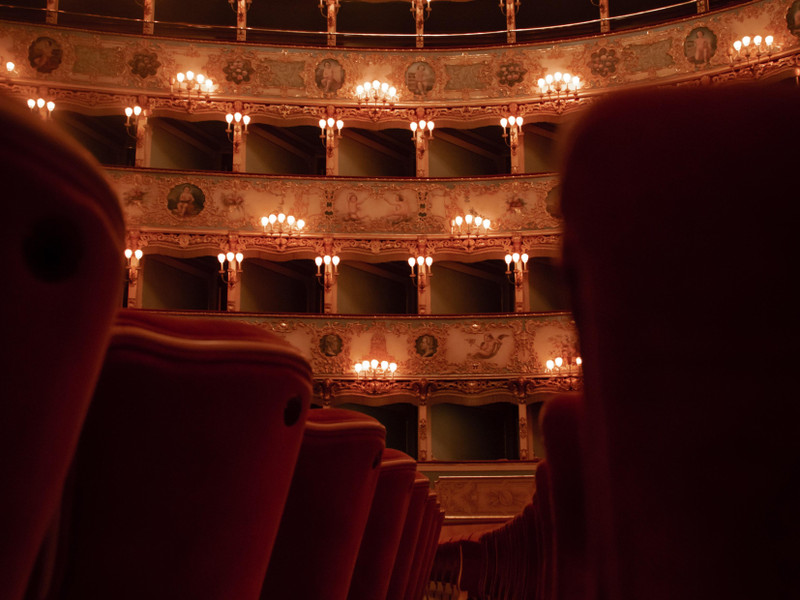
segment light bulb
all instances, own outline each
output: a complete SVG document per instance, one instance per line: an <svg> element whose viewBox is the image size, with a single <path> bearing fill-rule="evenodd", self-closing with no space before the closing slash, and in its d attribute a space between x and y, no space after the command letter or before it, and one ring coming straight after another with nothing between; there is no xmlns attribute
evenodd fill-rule
<svg viewBox="0 0 800 600"><path fill-rule="evenodd" d="M226 258L224 253L219 253L217 257L218 260L221 265L224 264Z"/></svg>
<svg viewBox="0 0 800 600"><path fill-rule="evenodd" d="M136 259L139 260L141 259L143 255L143 251L141 249L137 249L133 254Z"/></svg>
<svg viewBox="0 0 800 600"><path fill-rule="evenodd" d="M332 257L332 262L334 266L338 266L340 259L337 254Z"/></svg>
<svg viewBox="0 0 800 600"><path fill-rule="evenodd" d="M133 253L131 249L130 248L126 248L124 252L126 259L130 259L132 257Z"/></svg>
<svg viewBox="0 0 800 600"><path fill-rule="evenodd" d="M320 119L318 124L319 124L320 129L324 131L326 126L326 122L325 119Z"/></svg>

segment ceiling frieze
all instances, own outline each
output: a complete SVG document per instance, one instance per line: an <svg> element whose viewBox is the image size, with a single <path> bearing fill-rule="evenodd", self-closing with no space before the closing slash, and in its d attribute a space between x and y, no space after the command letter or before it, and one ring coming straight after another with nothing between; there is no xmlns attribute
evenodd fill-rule
<svg viewBox="0 0 800 600"><path fill-rule="evenodd" d="M763 0L658 26L558 42L452 50L384 50L295 47L289 48L249 44L194 41L84 31L61 27L6 22L0 35L0 54L18 64L16 72L0 81L12 94L24 96L32 89L45 90L63 107L71 106L102 114L118 111L132 99L145 102L155 116L187 113L218 119L239 101L256 122L315 124L320 115L334 113L337 117L362 126L406 125L419 111L442 127L452 123L493 124L513 103L521 116L555 120L578 109L598 95L629 86L690 84L769 76L797 65L800 42L790 11L794 5L786 0ZM208 102L187 103L170 95L170 79L187 68L208 75L217 85ZM729 50L736 39L757 34L774 36L774 51L751 64L732 67ZM356 86L374 78L397 86L399 98L394 107L379 108L360 106L355 98ZM536 80L555 70L579 75L583 84L578 95L554 97L540 94Z"/></svg>

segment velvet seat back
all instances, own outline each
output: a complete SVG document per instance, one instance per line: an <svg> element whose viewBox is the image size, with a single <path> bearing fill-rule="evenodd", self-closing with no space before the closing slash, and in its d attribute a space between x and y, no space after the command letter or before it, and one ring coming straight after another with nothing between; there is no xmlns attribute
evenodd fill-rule
<svg viewBox="0 0 800 600"><path fill-rule="evenodd" d="M409 505L397 554L391 577L388 591L386 596L387 600L404 600L412 568L415 558L415 553L422 525L425 508L430 486L430 480L422 473L416 472Z"/></svg>
<svg viewBox="0 0 800 600"><path fill-rule="evenodd" d="M311 395L310 368L303 358L280 339L252 325L224 320L172 317L125 309L118 319L75 458L73 487L65 502L65 566L57 578L51 598L68 600L166 598L225 599L258 599L299 452Z"/></svg>
<svg viewBox="0 0 800 600"><path fill-rule="evenodd" d="M586 460L590 554L597 573L599 597L615 599L800 598L800 404L797 400L796 357L798 291L794 279L798 262L796 219L800 91L795 86L753 85L720 88L636 91L609 97L587 112L568 145L563 177L564 251L584 360L587 444L594 452Z"/></svg>
<svg viewBox="0 0 800 600"><path fill-rule="evenodd" d="M124 231L122 214L116 195L110 188L94 160L85 151L29 111L3 98L0 104L0 173L3 183L3 217L0 221L0 254L3 258L4 293L0 313L0 341L5 351L0 376L0 598L15 600L22 596L47 527L59 503L63 485L108 342L113 317L121 301Z"/></svg>
<svg viewBox="0 0 800 600"><path fill-rule="evenodd" d="M416 461L406 454L398 450L386 448L383 453L380 466L379 476L367 523L361 543L347 600L382 600L386 597L406 518L413 489L416 472Z"/></svg>
<svg viewBox="0 0 800 600"><path fill-rule="evenodd" d="M301 450L271 561L263 585L261 600L281 598L305 598L321 600L342 600L346 599L379 477L381 458L385 442L385 429L376 419L358 412L334 408L312 410L309 415Z"/></svg>
<svg viewBox="0 0 800 600"><path fill-rule="evenodd" d="M586 560L586 520L582 449L583 399L579 393L559 395L545 402L539 417L546 452L552 505L553 554L552 561L553 582L551 591L553 600L585 600L588 587L588 576Z"/></svg>

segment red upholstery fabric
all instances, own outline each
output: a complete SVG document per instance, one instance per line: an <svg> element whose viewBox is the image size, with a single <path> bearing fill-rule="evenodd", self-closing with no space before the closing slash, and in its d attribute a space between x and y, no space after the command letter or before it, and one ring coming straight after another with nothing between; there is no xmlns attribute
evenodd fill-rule
<svg viewBox="0 0 800 600"><path fill-rule="evenodd" d="M4 294L0 320L0 334L5 356L0 374L0 490L0 599L15 600L22 596L47 526L55 511L106 348L113 316L121 300L124 229L119 201L88 153L22 108L3 98L0 104L0 176L3 182L3 217L0 221L0 252L3 257Z"/></svg>
<svg viewBox="0 0 800 600"><path fill-rule="evenodd" d="M297 598L328 600L344 600L347 595L378 480L381 457L384 447L385 429L377 420L361 413L340 409L317 409L310 412L301 450L272 558L265 578L261 595L262 600Z"/></svg>
<svg viewBox="0 0 800 600"><path fill-rule="evenodd" d="M404 600L408 585L422 524L425 508L430 486L429 479L421 473L416 472L412 492L400 542L386 598L390 600Z"/></svg>
<svg viewBox="0 0 800 600"><path fill-rule="evenodd" d="M616 600L800 598L800 407L796 390L797 288L792 276L797 267L797 144L800 137L800 92L794 87L752 85L713 89L649 90L620 94L598 103L585 116L569 145L563 178L564 260L569 272L584 361L587 445L586 462L590 555L598 573L599 597Z"/></svg>
<svg viewBox="0 0 800 600"><path fill-rule="evenodd" d="M414 556L414 560L405 594L406 600L417 600L421 595L424 586L427 582L427 557L436 527L436 521L438 513L438 506L437 495L431 491L426 498L421 527Z"/></svg>
<svg viewBox="0 0 800 600"><path fill-rule="evenodd" d="M537 566L536 575L536 586L535 599L540 600L551 600L553 589L553 528L552 507L549 472L549 466L545 460L538 464L536 472L536 489L533 499L533 508L537 538L536 547Z"/></svg>
<svg viewBox="0 0 800 600"><path fill-rule="evenodd" d="M586 525L582 451L583 399L579 393L559 395L545 402L539 416L546 452L552 502L553 532L553 580L552 599L557 600L585 600L588 587L588 576L586 562Z"/></svg>
<svg viewBox="0 0 800 600"><path fill-rule="evenodd" d="M405 453L386 447L382 456L378 481L369 516L360 547L348 595L348 600L383 600L386 596L399 546L415 480L416 470L416 461Z"/></svg>
<svg viewBox="0 0 800 600"><path fill-rule="evenodd" d="M311 399L310 369L302 357L276 337L252 326L245 336L240 324L222 320L185 319L127 310L119 317L79 444L74 467L74 502L68 516L66 569L52 597L66 600L167 598L228 599L258 598L303 436L303 426Z"/></svg>
<svg viewBox="0 0 800 600"><path fill-rule="evenodd" d="M440 534L444 519L444 512L441 511L437 497L435 496L429 496L428 507L431 516L429 529L425 544L421 549L421 561L419 573L414 591L410 598L417 600L423 599L429 587L431 572Z"/></svg>

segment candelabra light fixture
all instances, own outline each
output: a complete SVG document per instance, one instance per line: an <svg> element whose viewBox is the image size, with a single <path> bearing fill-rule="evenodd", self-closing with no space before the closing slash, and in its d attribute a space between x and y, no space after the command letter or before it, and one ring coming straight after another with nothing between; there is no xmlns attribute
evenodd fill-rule
<svg viewBox="0 0 800 600"><path fill-rule="evenodd" d="M499 0L499 6L503 14L506 15L510 12L515 13L519 11L520 5L520 0Z"/></svg>
<svg viewBox="0 0 800 600"><path fill-rule="evenodd" d="M413 256L408 258L408 263L411 269L410 277L411 277L416 287L423 291L427 287L429 278L432 277L432 271L431 269L433 260L431 256L421 256L421 255L414 258Z"/></svg>
<svg viewBox="0 0 800 600"><path fill-rule="evenodd" d="M275 236L298 234L304 228L305 224L304 219L297 219L292 215L287 215L284 213L278 213L277 215L273 213L268 216L261 217L261 225L265 233Z"/></svg>
<svg viewBox="0 0 800 600"><path fill-rule="evenodd" d="M424 154L426 146L426 142L432 138L435 124L433 120L420 119L420 120L411 122L410 127L415 144L416 149L418 154Z"/></svg>
<svg viewBox="0 0 800 600"><path fill-rule="evenodd" d="M550 376L556 385L561 389L571 390L580 389L582 386L582 358L577 355L574 359L567 356L566 358L558 357L546 361L545 366L545 371L546 375Z"/></svg>
<svg viewBox="0 0 800 600"><path fill-rule="evenodd" d="M234 153L236 154L242 141L242 137L247 135L248 131L248 126L251 119L249 115L237 111L233 113L227 113L225 119L227 124L226 131L229 141L234 145Z"/></svg>
<svg viewBox="0 0 800 600"><path fill-rule="evenodd" d="M530 257L525 253L513 252L515 253L505 255L505 260L507 268L505 273L516 288L521 287L524 281L524 277L527 272L527 263Z"/></svg>
<svg viewBox="0 0 800 600"><path fill-rule="evenodd" d="M557 72L554 74L548 74L538 80L537 82L539 93L546 96L568 96L572 94L577 95L582 83L580 77L567 73Z"/></svg>
<svg viewBox="0 0 800 600"><path fill-rule="evenodd" d="M40 97L37 99L29 98L27 101L27 105L32 112L36 112L38 114L44 119L49 119L53 110L55 109L55 103L52 101L48 101Z"/></svg>
<svg viewBox="0 0 800 600"><path fill-rule="evenodd" d="M195 73L190 70L177 73L175 77L171 79L170 86L170 90L171 94L187 103L187 107L192 108L193 102L202 100L207 101L210 99L210 94L214 91L215 86L212 80L201 73Z"/></svg>
<svg viewBox="0 0 800 600"><path fill-rule="evenodd" d="M343 121L340 119L337 120L332 117L328 117L327 119L321 118L318 123L321 131L320 138L323 142L326 148L326 155L330 158L333 154L337 139L341 137L343 126Z"/></svg>
<svg viewBox="0 0 800 600"><path fill-rule="evenodd" d="M365 104L379 106L393 105L397 99L397 91L395 87L386 82L382 82L376 79L369 83L369 81L357 86L356 90L356 94L359 104Z"/></svg>
<svg viewBox="0 0 800 600"><path fill-rule="evenodd" d="M138 104L133 106L127 106L124 111L126 118L125 126L127 131L130 136L136 138L137 125L139 117L143 115L144 111Z"/></svg>
<svg viewBox="0 0 800 600"><path fill-rule="evenodd" d="M458 236L476 236L486 234L490 229L491 224L489 219L471 214L467 214L463 216L460 215L451 220L451 234Z"/></svg>
<svg viewBox="0 0 800 600"><path fill-rule="evenodd" d="M379 361L377 359L365 360L355 363L354 368L357 379L363 380L370 379L394 379L395 373L398 367L396 363L385 360Z"/></svg>
<svg viewBox="0 0 800 600"><path fill-rule="evenodd" d="M315 263L317 267L316 277L325 290L325 291L329 291L335 283L335 279L338 274L338 265L341 261L337 255L327 255L322 256L317 256L315 259Z"/></svg>
<svg viewBox="0 0 800 600"><path fill-rule="evenodd" d="M235 253L230 251L226 253L219 253L217 257L220 264L219 274L223 282L230 288L234 286L238 281L240 277L242 269L243 255L241 252Z"/></svg>
<svg viewBox="0 0 800 600"><path fill-rule="evenodd" d="M523 118L512 115L508 117L504 117L500 119L500 124L503 129L503 133L502 137L508 146L515 150L519 142L519 136L522 130Z"/></svg>
<svg viewBox="0 0 800 600"><path fill-rule="evenodd" d="M411 13L415 16L415 20L423 19L427 19L430 15L431 9L431 0L411 0Z"/></svg>
<svg viewBox="0 0 800 600"><path fill-rule="evenodd" d="M130 247L124 250L124 255L126 259L126 268L127 272L126 275L127 283L131 284L135 284L138 278L140 267L140 261L143 256L143 253L141 249L132 250Z"/></svg>
<svg viewBox="0 0 800 600"><path fill-rule="evenodd" d="M732 64L760 59L771 54L775 48L773 36L769 35L763 37L760 35L751 36L745 36L733 42L732 47L729 51L729 58Z"/></svg>

